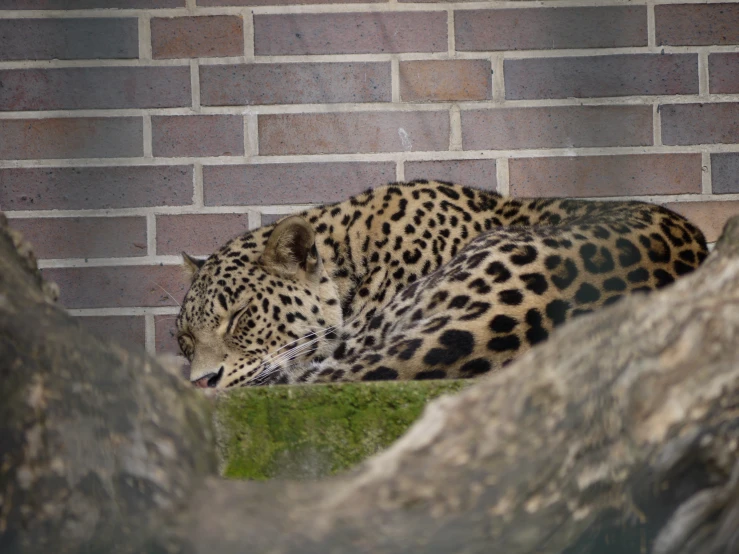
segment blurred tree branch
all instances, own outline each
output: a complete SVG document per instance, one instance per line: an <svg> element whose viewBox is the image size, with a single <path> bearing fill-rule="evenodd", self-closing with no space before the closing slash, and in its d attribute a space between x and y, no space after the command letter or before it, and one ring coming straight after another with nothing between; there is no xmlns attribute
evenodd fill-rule
<svg viewBox="0 0 739 554"><path fill-rule="evenodd" d="M142 552L233 553L425 552L586 553L628 552L726 554L739 552L739 219L730 219L716 250L699 270L659 293L631 297L603 311L573 321L515 363L457 395L432 402L421 419L396 444L348 474L314 483L235 483L212 477L215 465L207 402L147 357L95 339L52 303L53 289L39 279L30 249L0 222L0 455L0 548L1 552Z"/></svg>

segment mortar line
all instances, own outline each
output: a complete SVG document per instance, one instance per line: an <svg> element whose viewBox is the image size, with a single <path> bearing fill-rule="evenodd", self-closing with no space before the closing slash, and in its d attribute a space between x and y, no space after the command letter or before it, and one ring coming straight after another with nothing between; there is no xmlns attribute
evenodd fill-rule
<svg viewBox="0 0 739 554"><path fill-rule="evenodd" d="M652 115L653 133L653 144L656 146L662 146L661 125L661 104L655 103L652 107L653 111Z"/></svg>
<svg viewBox="0 0 739 554"><path fill-rule="evenodd" d="M144 316L148 314L155 315L176 315L179 311L179 307L126 307L122 308L108 307L103 308L69 308L66 312L75 317L89 317L112 316Z"/></svg>
<svg viewBox="0 0 739 554"><path fill-rule="evenodd" d="M400 90L400 86L399 63L397 56L393 56L391 59L391 103L401 103Z"/></svg>
<svg viewBox="0 0 739 554"><path fill-rule="evenodd" d="M405 181L405 160L399 159L396 163L396 181L401 182Z"/></svg>
<svg viewBox="0 0 739 554"><path fill-rule="evenodd" d="M494 55L504 55L506 59L533 59L579 57L595 57L621 55L648 54L698 54L701 48L711 53L734 53L739 51L739 45L716 45L707 47L687 46L665 46L659 47L644 46L640 47L573 49L498 51L455 51L453 58L460 59L487 59ZM409 52L391 53L350 54L272 55L256 55L252 58L246 56L212 57L199 58L201 65L226 65L250 63L338 63L361 62L387 62L394 58L404 61L433 60L450 59L448 48L441 52ZM124 59L50 60L0 61L0 69L52 69L88 67L137 67L186 66L190 64L191 58L151 59L129 58Z"/></svg>
<svg viewBox="0 0 739 554"><path fill-rule="evenodd" d="M449 57L454 57L456 48L455 24L454 19L454 9L450 6L447 11L447 18L448 52Z"/></svg>
<svg viewBox="0 0 739 554"><path fill-rule="evenodd" d="M151 29L150 24L151 16L147 13L142 13L138 19L138 36L139 60L151 61L152 57Z"/></svg>
<svg viewBox="0 0 739 554"><path fill-rule="evenodd" d="M204 206L204 195L203 172L203 164L199 162L195 162L193 165L193 199L192 208L199 209Z"/></svg>
<svg viewBox="0 0 739 554"><path fill-rule="evenodd" d="M142 127L143 149L143 154L144 158L153 158L153 139L152 118L151 114L144 112L142 115Z"/></svg>
<svg viewBox="0 0 739 554"><path fill-rule="evenodd" d="M248 211L248 229L253 230L258 228L262 226L262 213L256 210Z"/></svg>
<svg viewBox="0 0 739 554"><path fill-rule="evenodd" d="M647 0L646 4L647 16L647 26L648 46L654 48L656 47L656 30L655 13L654 0Z"/></svg>
<svg viewBox="0 0 739 554"><path fill-rule="evenodd" d="M154 315L150 313L144 314L145 332L145 349L148 354L152 356L156 354L155 337L155 324Z"/></svg>
<svg viewBox="0 0 739 554"><path fill-rule="evenodd" d="M252 162L254 158L259 156L259 120L257 115L253 113L250 113L244 116L245 124L245 154L248 162Z"/></svg>
<svg viewBox="0 0 739 554"><path fill-rule="evenodd" d="M703 98L708 98L710 92L709 89L709 77L708 48L701 48L698 55L698 65L699 87L699 96Z"/></svg>
<svg viewBox="0 0 739 554"><path fill-rule="evenodd" d="M702 194L707 195L712 195L712 172L711 155L706 150L702 154L702 161L701 165L702 173L701 172L702 178ZM720 195L723 197L725 195Z"/></svg>
<svg viewBox="0 0 739 554"><path fill-rule="evenodd" d="M496 178L497 186L496 188L497 192L503 196L510 196L509 170L508 159L506 156L501 158L496 158Z"/></svg>
<svg viewBox="0 0 739 554"><path fill-rule="evenodd" d="M107 258L58 258L38 259L39 269L60 268L79 268L112 267L124 267L139 266L143 267L158 266L170 266L182 264L182 260L180 256L168 255L162 255L158 256L150 256Z"/></svg>
<svg viewBox="0 0 739 554"><path fill-rule="evenodd" d="M255 59L255 37L253 19L253 10L244 10L242 14L243 26L244 56L246 61L251 62Z"/></svg>
<svg viewBox="0 0 739 554"><path fill-rule="evenodd" d="M156 228L156 217L154 213L150 212L145 215L146 219L147 247L147 258L152 258L156 257L156 245L157 241L156 236L157 235Z"/></svg>
<svg viewBox="0 0 739 554"><path fill-rule="evenodd" d="M462 136L462 130L461 115L459 107L453 104L449 111L450 126L449 147L449 151L462 151L463 147Z"/></svg>
<svg viewBox="0 0 739 554"><path fill-rule="evenodd" d="M492 95L492 102L496 105L505 102L505 91L504 68L504 60L503 55L495 55L490 58L492 75L491 74L492 83L492 87L491 91Z"/></svg>
<svg viewBox="0 0 739 554"><path fill-rule="evenodd" d="M200 84L199 61L196 59L191 60L189 65L190 69L190 80L191 92L192 110L196 113L201 113Z"/></svg>

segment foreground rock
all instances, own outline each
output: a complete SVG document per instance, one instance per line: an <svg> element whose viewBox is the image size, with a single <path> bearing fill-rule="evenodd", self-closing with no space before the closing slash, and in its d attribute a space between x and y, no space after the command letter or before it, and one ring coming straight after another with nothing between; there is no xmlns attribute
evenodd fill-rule
<svg viewBox="0 0 739 554"><path fill-rule="evenodd" d="M390 448L345 476L313 483L201 481L202 474L212 471L212 448L202 400L178 385L149 359L98 342L45 300L40 287L7 237L0 237L0 330L3 379L0 385L2 453L0 523L0 548L3 552L42 551L51 543L55 552L326 552L477 552L536 553L627 552L733 554L739 551L739 217L730 221L716 250L700 270L664 291L625 300L606 310L572 322L508 368L453 396L433 401L417 424Z"/></svg>

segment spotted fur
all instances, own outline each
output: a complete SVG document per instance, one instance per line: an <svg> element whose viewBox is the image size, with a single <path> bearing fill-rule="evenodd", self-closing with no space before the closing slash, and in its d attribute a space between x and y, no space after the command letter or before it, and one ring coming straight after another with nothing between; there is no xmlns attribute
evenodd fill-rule
<svg viewBox="0 0 739 554"><path fill-rule="evenodd" d="M602 202L565 199L511 199L490 192L441 182L416 181L379 187L340 203L314 208L235 238L202 263L186 257L194 276L177 321L181 350L191 361L191 381L198 385L218 388L264 384L362 380L470 378L501 368L530 347L546 339L554 327L575 316L615 302L625 294L656 289L695 269L707 255L703 234L681 216L663 207L639 202Z"/></svg>

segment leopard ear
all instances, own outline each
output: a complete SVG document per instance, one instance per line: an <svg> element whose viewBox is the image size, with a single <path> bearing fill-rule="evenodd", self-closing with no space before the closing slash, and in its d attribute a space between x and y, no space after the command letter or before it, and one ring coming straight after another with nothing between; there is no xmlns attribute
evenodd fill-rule
<svg viewBox="0 0 739 554"><path fill-rule="evenodd" d="M183 266L187 274L193 279L198 271L204 264L205 260L195 258L183 251L182 253L183 261Z"/></svg>
<svg viewBox="0 0 739 554"><path fill-rule="evenodd" d="M263 266L284 276L295 276L301 268L310 273L314 272L317 267L316 261L317 257L315 246L315 232L312 226L300 216L290 216L277 224L268 239L259 261Z"/></svg>

